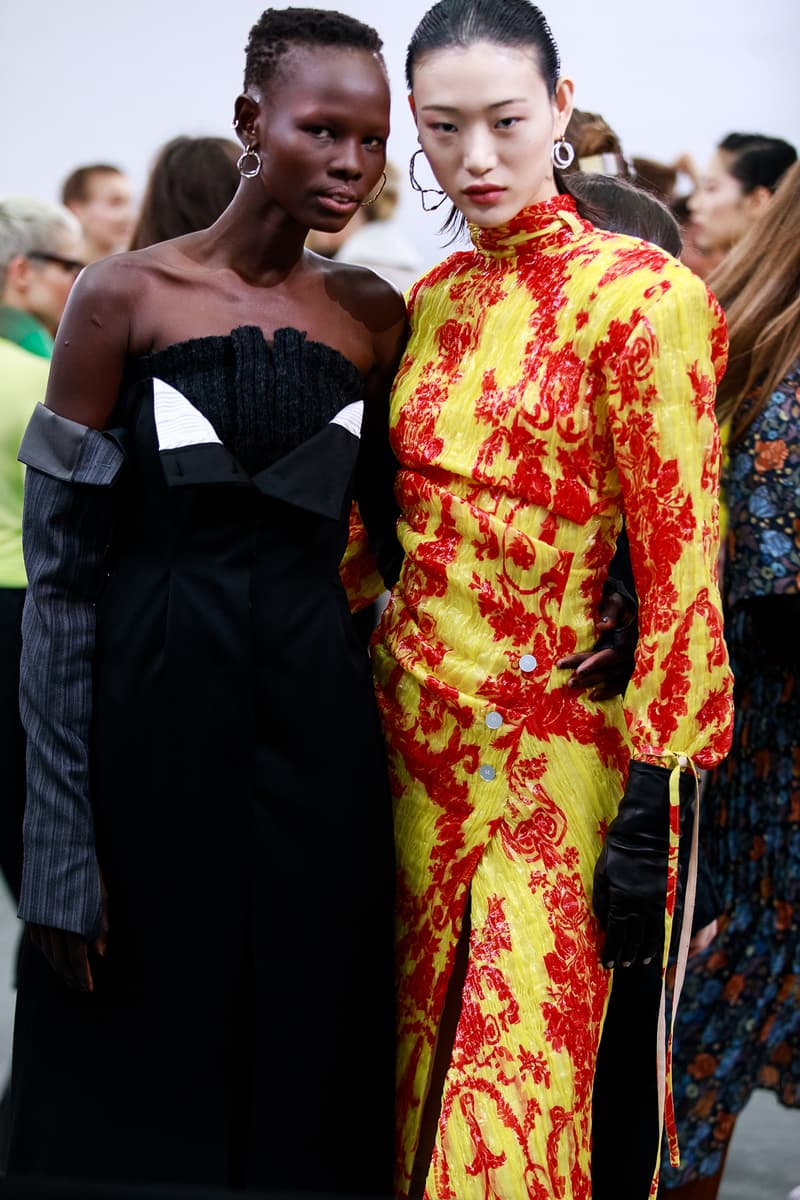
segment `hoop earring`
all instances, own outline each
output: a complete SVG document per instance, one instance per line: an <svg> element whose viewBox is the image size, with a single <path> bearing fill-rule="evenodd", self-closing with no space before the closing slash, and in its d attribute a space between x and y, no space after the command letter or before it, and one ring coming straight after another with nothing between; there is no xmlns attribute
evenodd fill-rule
<svg viewBox="0 0 800 1200"><path fill-rule="evenodd" d="M382 174L382 181L378 190L374 196L361 202L360 207L366 207L374 204L383 192L387 183L387 176L385 170Z"/></svg>
<svg viewBox="0 0 800 1200"><path fill-rule="evenodd" d="M255 143L245 148L237 163L237 167L241 176L245 178L253 178L259 175L262 167L262 162ZM246 161L250 158L255 159L255 166L252 168L245 167Z"/></svg>
<svg viewBox="0 0 800 1200"><path fill-rule="evenodd" d="M573 162L575 158L575 150L571 143L567 142L563 133L558 140L554 143L552 150L552 159L555 166L562 170L568 168Z"/></svg>
<svg viewBox="0 0 800 1200"><path fill-rule="evenodd" d="M444 202L447 197L447 193L439 189L427 189L421 186L415 176L415 161L418 155L423 152L422 147L412 154L409 165L409 177L412 188L420 194L422 206L424 211L428 212L437 210ZM438 195L442 197L438 202L430 204L426 203L426 195Z"/></svg>

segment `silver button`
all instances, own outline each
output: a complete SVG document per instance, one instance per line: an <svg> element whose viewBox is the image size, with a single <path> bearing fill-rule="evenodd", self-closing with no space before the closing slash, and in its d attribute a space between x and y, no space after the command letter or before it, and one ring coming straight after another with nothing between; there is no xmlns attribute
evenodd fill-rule
<svg viewBox="0 0 800 1200"><path fill-rule="evenodd" d="M525 654L520 658L519 667L522 672L529 673L535 671L538 665L538 661L536 657L530 654Z"/></svg>
<svg viewBox="0 0 800 1200"><path fill-rule="evenodd" d="M485 781L490 782L494 780L496 776L495 768L488 764L482 764L479 769L479 776Z"/></svg>
<svg viewBox="0 0 800 1200"><path fill-rule="evenodd" d="M493 730L499 729L503 724L503 719L500 713L496 711L491 711L486 715L485 722L486 726Z"/></svg>

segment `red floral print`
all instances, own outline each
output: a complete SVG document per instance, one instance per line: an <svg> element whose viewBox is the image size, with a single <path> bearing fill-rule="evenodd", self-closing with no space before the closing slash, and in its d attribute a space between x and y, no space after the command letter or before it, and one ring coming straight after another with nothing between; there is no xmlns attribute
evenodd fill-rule
<svg viewBox="0 0 800 1200"><path fill-rule="evenodd" d="M392 401L392 442L398 458L404 569L374 646L377 694L387 734L397 833L399 1066L398 1194L406 1195L441 1015L467 911L469 916L469 961L426 1193L428 1200L588 1200L590 1196L591 1087L609 980L598 959L599 932L591 910L592 873L606 827L615 814L631 755L681 753L706 766L725 755L731 731L731 683L723 641L716 581L718 438L712 396L726 357L724 319L702 283L654 246L594 230L577 216L570 198L560 197L522 213L504 229L474 231L477 249L453 255L412 289L410 342ZM636 670L624 701L594 702L568 688L558 658L594 644L596 608L624 516L641 610Z"/></svg>

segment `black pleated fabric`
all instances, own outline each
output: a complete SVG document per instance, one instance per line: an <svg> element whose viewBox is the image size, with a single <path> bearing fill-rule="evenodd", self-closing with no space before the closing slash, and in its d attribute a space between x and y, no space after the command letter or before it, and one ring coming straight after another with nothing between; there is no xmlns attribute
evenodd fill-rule
<svg viewBox="0 0 800 1200"><path fill-rule="evenodd" d="M241 327L228 336L198 338L143 357L134 362L132 373L136 378L154 374L180 391L193 390L195 404L211 422L222 441L252 474L272 463L309 438L336 415L346 401L360 400L364 382L355 366L329 346L309 340L305 333L292 328L278 329L269 342L258 327Z"/></svg>

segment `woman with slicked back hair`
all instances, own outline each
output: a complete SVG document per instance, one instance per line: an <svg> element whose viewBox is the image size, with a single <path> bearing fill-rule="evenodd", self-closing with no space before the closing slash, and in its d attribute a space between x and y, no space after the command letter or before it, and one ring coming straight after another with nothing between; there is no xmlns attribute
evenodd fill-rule
<svg viewBox="0 0 800 1200"><path fill-rule="evenodd" d="M725 321L705 286L675 259L647 241L597 228L585 218L593 208L561 170L573 156L564 136L572 107L573 84L561 76L557 49L543 13L525 0L442 0L426 13L410 40L406 73L421 146L441 192L421 196L427 206L452 201L453 224L468 223L473 248L454 253L420 280L409 294L410 338L390 402L404 564L376 636L374 667L389 751L398 862L399 1196L435 1200L587 1200L591 1195L592 1085L612 974L663 959L679 897L677 864L682 822L695 794L695 770L719 762L731 739L731 688L716 580L719 441L712 400L725 361ZM640 606L637 663L623 703L582 688L576 670L596 636L595 613L624 516ZM653 1012L651 1063L656 1077L658 1018ZM625 1154L623 1110L619 1154Z"/></svg>
<svg viewBox="0 0 800 1200"><path fill-rule="evenodd" d="M388 393L406 331L404 304L393 287L365 269L329 262L303 249L310 227L336 231L380 190L389 124L389 88L377 32L344 14L312 9L269 9L250 30L243 92L235 101L239 181L233 200L209 227L105 260L82 273L59 332L46 399L25 435L27 603L21 705L30 747L21 912L28 928L20 972L14 1051L10 1174L343 1195L387 1195L391 1187L394 1079L392 956L393 868L389 790L367 655L354 634L339 571L354 494L390 581L395 570L393 463L386 438Z"/></svg>
<svg viewBox="0 0 800 1200"><path fill-rule="evenodd" d="M798 157L794 146L782 139L752 133L731 133L722 139L687 203L694 239L699 249L708 254L729 252L766 210L783 175Z"/></svg>

